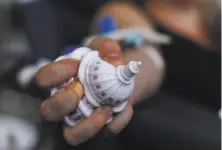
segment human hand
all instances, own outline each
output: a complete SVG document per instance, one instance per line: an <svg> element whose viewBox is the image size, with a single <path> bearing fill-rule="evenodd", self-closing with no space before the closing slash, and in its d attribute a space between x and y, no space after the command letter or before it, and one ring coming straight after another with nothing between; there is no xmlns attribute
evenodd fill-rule
<svg viewBox="0 0 222 150"><path fill-rule="evenodd" d="M41 113L45 118L46 120L53 121L59 121L67 115L74 111L77 106L79 101L83 98L84 94L84 89L80 82L76 79L70 84L62 90L56 93L43 102L41 106ZM104 106L98 108L93 112L91 116L82 120L74 127L70 127L64 126L64 136L68 143L72 145L77 145L82 143L86 141L98 133L105 125L108 120L112 115L112 108L108 106ZM37 83L43 88L51 88L63 84L71 78L76 76L78 71L80 60L72 59L64 59L47 65L40 69L36 76ZM106 61L115 66L124 64L124 61L120 47L117 42L106 38L98 38L93 40L89 46L90 49L94 49L98 50L101 58ZM130 101L123 111L116 116L107 126L108 129L115 134L118 134L127 124L130 120L133 114L133 109L131 104L132 100Z"/></svg>

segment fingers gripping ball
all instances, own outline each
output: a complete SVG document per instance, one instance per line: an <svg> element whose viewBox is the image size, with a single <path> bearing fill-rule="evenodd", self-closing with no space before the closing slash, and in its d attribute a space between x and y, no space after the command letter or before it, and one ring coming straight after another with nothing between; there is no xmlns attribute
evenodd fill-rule
<svg viewBox="0 0 222 150"><path fill-rule="evenodd" d="M87 48L82 47L77 49L73 52L67 55L59 57L56 61L69 58L74 59L80 60L79 70L78 71L77 78L79 78L80 82L83 86L85 95L83 99L79 102L78 107L74 112L64 118L65 122L70 126L74 126L81 120L86 117L90 116L94 109L103 105L108 105L113 107L113 113L119 113L124 109L128 102L129 97L130 97L134 87L134 75L139 72L139 67L140 69L141 62L131 61L127 66L121 65L116 67L110 64L103 60L99 56L99 52L91 50ZM72 78L66 83L60 86L52 89L51 94L53 94L60 90L62 90L72 82L74 78ZM109 122L113 118L110 118Z"/></svg>

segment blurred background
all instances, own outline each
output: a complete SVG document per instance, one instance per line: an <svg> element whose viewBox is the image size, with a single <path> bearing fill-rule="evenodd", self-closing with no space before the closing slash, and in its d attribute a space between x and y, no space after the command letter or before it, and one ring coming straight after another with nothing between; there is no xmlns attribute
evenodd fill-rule
<svg viewBox="0 0 222 150"><path fill-rule="evenodd" d="M43 99L48 95L48 91L45 91L37 86L34 79L35 72L42 66L50 62L59 55L63 53L63 50L70 46L75 46L80 44L83 38L89 34L89 26L96 10L106 2L105 0L92 0L87 2L77 1L71 7L68 0L61 1L55 0L52 6L50 0L0 0L0 150L55 150L55 144L57 140L57 136L62 136L57 129L58 125L54 123L50 123L43 120L39 113L39 107ZM203 23L209 33L207 33L213 41L212 51L221 51L221 12L218 4L211 7L204 5L203 15L208 16ZM218 88L214 91L221 91ZM43 37L41 33L46 33ZM73 18L71 20L66 18Z"/></svg>
<svg viewBox="0 0 222 150"><path fill-rule="evenodd" d="M16 68L16 63L21 59L29 55L30 51L30 41L26 35L17 24L17 16L19 19L20 15L18 9L22 1L14 0L0 0L0 65L0 78L1 82L0 87L0 149L3 150L53 150L54 144L52 130L54 133L54 125L52 125L43 121L40 115L39 110L41 99L37 97L30 96L30 94L21 89L17 88L16 84L11 84L7 80L11 80L10 77L5 77L8 71L15 67ZM10 74L12 74L13 70Z"/></svg>

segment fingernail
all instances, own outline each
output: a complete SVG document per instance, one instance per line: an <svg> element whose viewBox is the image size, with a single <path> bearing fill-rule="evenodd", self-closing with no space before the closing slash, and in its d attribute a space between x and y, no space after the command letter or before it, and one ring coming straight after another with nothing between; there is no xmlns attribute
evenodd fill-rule
<svg viewBox="0 0 222 150"><path fill-rule="evenodd" d="M41 108L41 113L43 117L46 117L44 118L51 120L49 119L54 118L54 114L53 114L51 109L50 108L52 107L50 107L47 109L44 107L46 103L47 102L44 102L41 107L40 110Z"/></svg>
<svg viewBox="0 0 222 150"><path fill-rule="evenodd" d="M108 53L106 56L105 61L109 62L110 63L115 66L123 63L118 61L122 60L121 59L121 54L119 53Z"/></svg>
<svg viewBox="0 0 222 150"><path fill-rule="evenodd" d="M108 117L110 117L112 114L112 108L107 106L103 107L98 110L103 113Z"/></svg>

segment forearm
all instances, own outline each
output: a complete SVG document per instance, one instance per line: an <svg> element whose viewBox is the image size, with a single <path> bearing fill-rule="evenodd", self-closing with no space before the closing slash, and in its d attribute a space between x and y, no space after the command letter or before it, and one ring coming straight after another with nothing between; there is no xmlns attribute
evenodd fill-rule
<svg viewBox="0 0 222 150"><path fill-rule="evenodd" d="M151 22L146 17L141 10L137 9L131 2L126 1L122 1L120 2L111 2L106 4L98 10L94 17L91 28L91 32L94 33L98 32L99 29L98 28L97 24L101 17L108 15L112 15L114 17L117 24L118 28L135 27L144 27L153 28Z"/></svg>
<svg viewBox="0 0 222 150"><path fill-rule="evenodd" d="M139 60L143 63L141 71L136 77L135 88L133 94L135 101L136 102L137 102L145 98L151 94L156 90L157 90L161 82L163 76L164 68L164 64L162 58L158 52L156 47L149 45L150 46L145 46L141 48L126 52L124 54L125 61L128 62L131 60ZM128 2L122 3L124 2L120 2L116 3L111 3L107 4L99 10L95 16L92 26L91 30L94 35L98 32L97 24L100 18L104 16L109 15L111 14L114 18L117 24L118 28L137 27L149 28L149 29L153 30L152 24L149 21L141 11Z"/></svg>

